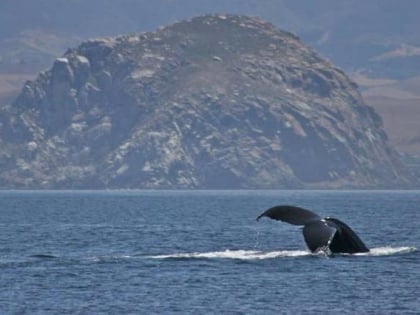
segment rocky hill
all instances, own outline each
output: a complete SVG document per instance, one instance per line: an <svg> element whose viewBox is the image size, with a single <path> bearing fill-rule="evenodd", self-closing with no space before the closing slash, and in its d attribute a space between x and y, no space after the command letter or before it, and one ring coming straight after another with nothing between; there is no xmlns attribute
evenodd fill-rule
<svg viewBox="0 0 420 315"><path fill-rule="evenodd" d="M407 93L414 94L419 90L420 66L420 32L412 32L420 27L418 16L420 2L416 0L405 0L404 5L394 0L369 0L360 2L328 0L310 1L297 1L293 0L271 1L242 0L238 1L192 0L156 0L152 1L112 0L1 0L0 5L0 104L5 104L17 96L25 80L33 79L39 71L49 68L55 59L69 47L74 47L88 38L110 36L148 31L189 17L212 13L226 12L245 15L258 16L282 29L289 30L298 35L307 44L345 70L358 85L365 101L374 108L382 118L391 144L401 153L420 155L420 127L405 128L407 115L412 122L418 120L419 102L417 98L406 99ZM404 98L402 106L401 94Z"/></svg>
<svg viewBox="0 0 420 315"><path fill-rule="evenodd" d="M388 144L379 116L363 102L355 84L340 70L300 42L297 37L258 19L241 16L208 15L176 23L153 32L87 41L56 60L50 70L40 74L36 80L27 82L13 105L0 108L0 186L4 188L280 188L305 187L400 187L409 181L395 153Z"/></svg>

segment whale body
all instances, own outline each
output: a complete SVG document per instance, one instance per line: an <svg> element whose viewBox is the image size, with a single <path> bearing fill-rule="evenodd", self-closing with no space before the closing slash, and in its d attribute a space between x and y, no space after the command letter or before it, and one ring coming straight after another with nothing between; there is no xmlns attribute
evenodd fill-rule
<svg viewBox="0 0 420 315"><path fill-rule="evenodd" d="M311 252L326 251L333 253L358 253L369 252L368 248L353 230L343 222L335 218L328 217L322 218L316 214L309 210L295 206L287 205L281 205L270 208L257 217L257 221L264 216L275 220L279 220L294 225L303 226L303 235L306 243Z"/></svg>

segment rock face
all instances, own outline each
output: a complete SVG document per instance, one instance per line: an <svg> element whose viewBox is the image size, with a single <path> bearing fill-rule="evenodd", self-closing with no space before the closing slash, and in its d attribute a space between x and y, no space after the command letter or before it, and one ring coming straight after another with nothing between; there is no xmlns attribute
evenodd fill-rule
<svg viewBox="0 0 420 315"><path fill-rule="evenodd" d="M4 188L280 188L303 187L378 187L404 184L407 180L394 152L389 146L380 119L372 109L364 104L355 86L344 73L301 43L297 37L260 20L243 16L211 15L180 22L150 33L87 41L55 61L51 70L40 74L35 81L27 82L14 104L2 108L0 114L0 186Z"/></svg>

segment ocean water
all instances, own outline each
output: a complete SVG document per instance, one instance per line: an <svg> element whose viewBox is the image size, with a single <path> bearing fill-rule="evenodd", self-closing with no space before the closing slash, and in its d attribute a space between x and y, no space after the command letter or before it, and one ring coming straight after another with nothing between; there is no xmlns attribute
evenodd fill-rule
<svg viewBox="0 0 420 315"><path fill-rule="evenodd" d="M30 192L2 191L0 197L0 314L420 314L420 191L133 191L57 191ZM299 227L267 219L256 222L255 218L265 209L278 204L293 204L309 208L322 216L335 216L351 226L372 251L366 254L329 256L308 253Z"/></svg>

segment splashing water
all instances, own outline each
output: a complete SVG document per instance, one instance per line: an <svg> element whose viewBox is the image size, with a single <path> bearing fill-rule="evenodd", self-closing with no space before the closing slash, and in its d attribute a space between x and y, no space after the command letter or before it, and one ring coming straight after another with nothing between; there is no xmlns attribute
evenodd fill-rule
<svg viewBox="0 0 420 315"><path fill-rule="evenodd" d="M385 246L385 247L370 248L370 252L364 253L358 253L353 255L362 256L386 256L398 254L402 254L409 253L413 252L417 250L415 247L409 247L405 246L401 247L396 247Z"/></svg>
<svg viewBox="0 0 420 315"><path fill-rule="evenodd" d="M291 250L277 251L265 252L253 250L226 250L224 251L205 252L183 253L177 253L173 254L163 255L148 256L148 258L158 259L179 258L177 259L187 258L210 259L214 258L227 259L250 260L269 259L280 257L292 257L307 256L312 254L308 251L300 250Z"/></svg>
<svg viewBox="0 0 420 315"><path fill-rule="evenodd" d="M271 259L285 257L323 256L326 256L324 252L314 253L304 250L289 250L265 252L253 250L226 250L222 251L204 252L182 253L166 254L150 256L146 258L157 259L226 259L249 260L256 260ZM371 249L369 253L359 253L353 255L360 256L384 256L409 253L417 250L413 247L379 247Z"/></svg>

